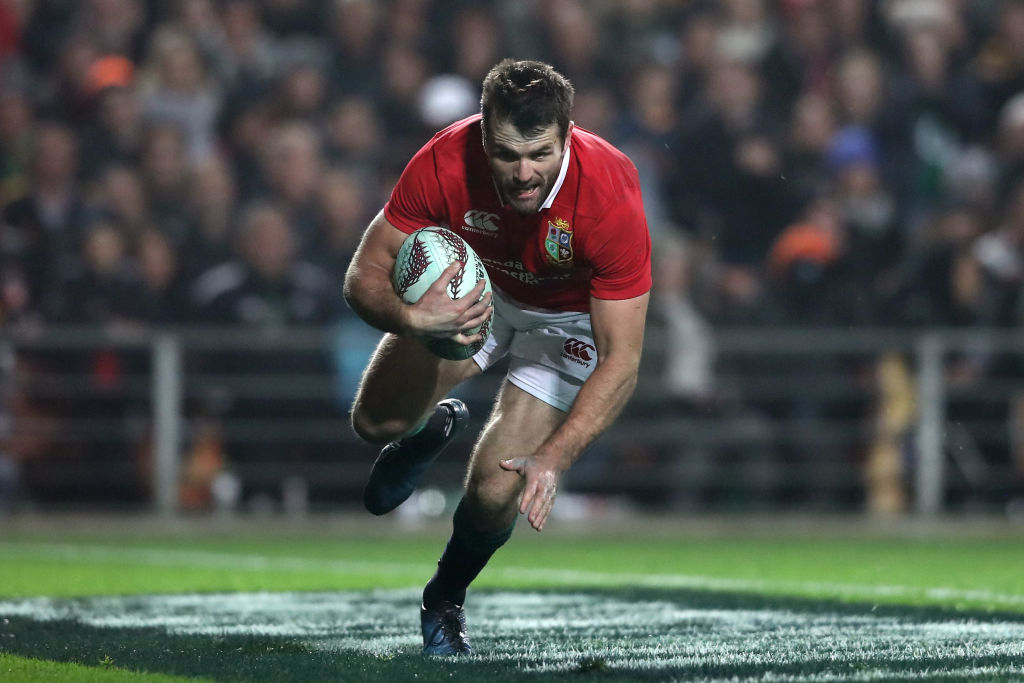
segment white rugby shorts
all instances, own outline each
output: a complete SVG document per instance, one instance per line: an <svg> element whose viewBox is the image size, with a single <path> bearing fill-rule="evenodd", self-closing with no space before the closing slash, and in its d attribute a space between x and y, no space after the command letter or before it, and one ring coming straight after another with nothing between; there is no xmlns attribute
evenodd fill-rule
<svg viewBox="0 0 1024 683"><path fill-rule="evenodd" d="M553 311L531 307L514 300L494 288L493 293L493 314L490 335L482 348L472 357L483 371L509 354L510 362L507 379L522 390L564 412L568 412L585 380L589 377L597 362L597 353L592 334L590 313Z"/></svg>

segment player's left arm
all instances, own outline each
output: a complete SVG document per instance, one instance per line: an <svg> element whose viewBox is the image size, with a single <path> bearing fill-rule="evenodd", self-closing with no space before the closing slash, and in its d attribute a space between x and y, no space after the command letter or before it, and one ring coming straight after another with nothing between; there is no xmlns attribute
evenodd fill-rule
<svg viewBox="0 0 1024 683"><path fill-rule="evenodd" d="M518 472L526 480L519 511L528 515L529 522L538 532L542 529L554 502L559 478L591 443L615 420L630 397L636 384L642 349L649 293L622 300L591 299L591 323L599 359L593 372L583 385L565 421L545 443L532 455L500 461L504 469Z"/></svg>

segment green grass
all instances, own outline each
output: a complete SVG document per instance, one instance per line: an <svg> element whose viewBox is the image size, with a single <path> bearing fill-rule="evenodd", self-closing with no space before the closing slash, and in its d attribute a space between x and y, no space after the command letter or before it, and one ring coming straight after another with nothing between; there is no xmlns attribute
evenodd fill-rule
<svg viewBox="0 0 1024 683"><path fill-rule="evenodd" d="M568 673L590 680L753 680L768 677L778 680L1020 680L1024 667L1024 531L1015 528L903 527L888 530L839 524L833 527L635 523L610 529L567 526L538 535L522 526L473 586L468 615L478 655L459 662L426 662L419 656L416 593L430 574L448 531L445 524L407 531L373 519L363 524L238 524L223 528L203 523L81 526L13 525L0 535L0 677L9 666L12 680L170 681L158 674L213 680L445 680L558 680Z"/></svg>
<svg viewBox="0 0 1024 683"><path fill-rule="evenodd" d="M570 533L537 534L521 528L479 579L478 586L500 588L545 588L553 585L588 586L657 585L660 577L676 586L782 595L845 599L872 599L883 603L1024 611L1024 544L1017 538L925 537L810 537L784 531L776 537L729 532L723 537L691 536L683 527L678 533L586 535L575 536ZM447 532L441 527L420 533L368 535L364 530L331 536L278 531L254 536L251 528L240 532L197 531L195 535L172 533L143 538L88 533L41 538L26 533L0 535L0 596L68 596L195 591L307 590L361 589L418 586L429 576Z"/></svg>
<svg viewBox="0 0 1024 683"><path fill-rule="evenodd" d="M50 683L54 681L75 681L79 683L127 683L137 681L148 683L196 683L202 679L127 671L115 667L113 660L99 660L93 668L77 664L59 663L21 657L0 653L0 679L25 683Z"/></svg>

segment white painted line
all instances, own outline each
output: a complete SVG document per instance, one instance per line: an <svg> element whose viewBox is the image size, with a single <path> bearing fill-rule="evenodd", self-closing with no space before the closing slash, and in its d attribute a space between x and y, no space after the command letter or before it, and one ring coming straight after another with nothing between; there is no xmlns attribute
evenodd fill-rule
<svg viewBox="0 0 1024 683"><path fill-rule="evenodd" d="M679 574L659 574L528 567L495 567L487 569L488 578L530 580L566 586L635 586L651 588L682 588L700 590L748 592L767 592L775 594L822 594L851 599L896 598L926 598L937 601L982 602L1010 607L1024 606L1024 595L979 589L838 583L834 582L741 579ZM431 566L423 563L322 559L162 548L117 547L98 544L52 543L0 541L0 557L44 557L54 559L204 569L221 569L250 572L331 572L340 574L397 575L423 575Z"/></svg>
<svg viewBox="0 0 1024 683"><path fill-rule="evenodd" d="M482 592L473 597L470 624L478 651L471 659L527 674L571 674L586 660L598 660L616 680L632 674L684 680L715 675L722 681L963 680L965 676L1004 681L1021 673L1024 660L1024 620L926 615L923 620L863 611L796 610L788 607L693 607L684 600L597 595L583 591L499 591ZM394 590L318 592L254 592L111 596L62 599L40 597L0 602L0 615L55 622L92 628L158 629L172 636L286 638L322 653L354 652L385 658L420 650L416 617L420 590L405 588Z"/></svg>

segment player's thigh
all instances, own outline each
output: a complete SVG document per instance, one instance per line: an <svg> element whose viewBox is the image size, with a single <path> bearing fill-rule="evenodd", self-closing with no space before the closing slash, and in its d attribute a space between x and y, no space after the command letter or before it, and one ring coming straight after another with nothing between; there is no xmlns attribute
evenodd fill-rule
<svg viewBox="0 0 1024 683"><path fill-rule="evenodd" d="M566 418L565 412L534 396L506 380L503 384L489 419L474 448L467 478L467 492L478 505L498 509L511 505L516 505L524 482L520 474L502 469L499 464L501 460L533 453L556 431Z"/></svg>
<svg viewBox="0 0 1024 683"><path fill-rule="evenodd" d="M368 364L357 391L352 410L353 423L359 435L372 440L389 440L402 435L418 424L437 402L445 397L454 386L480 372L479 366L471 359L455 361L440 358L427 351L416 339L385 333Z"/></svg>

